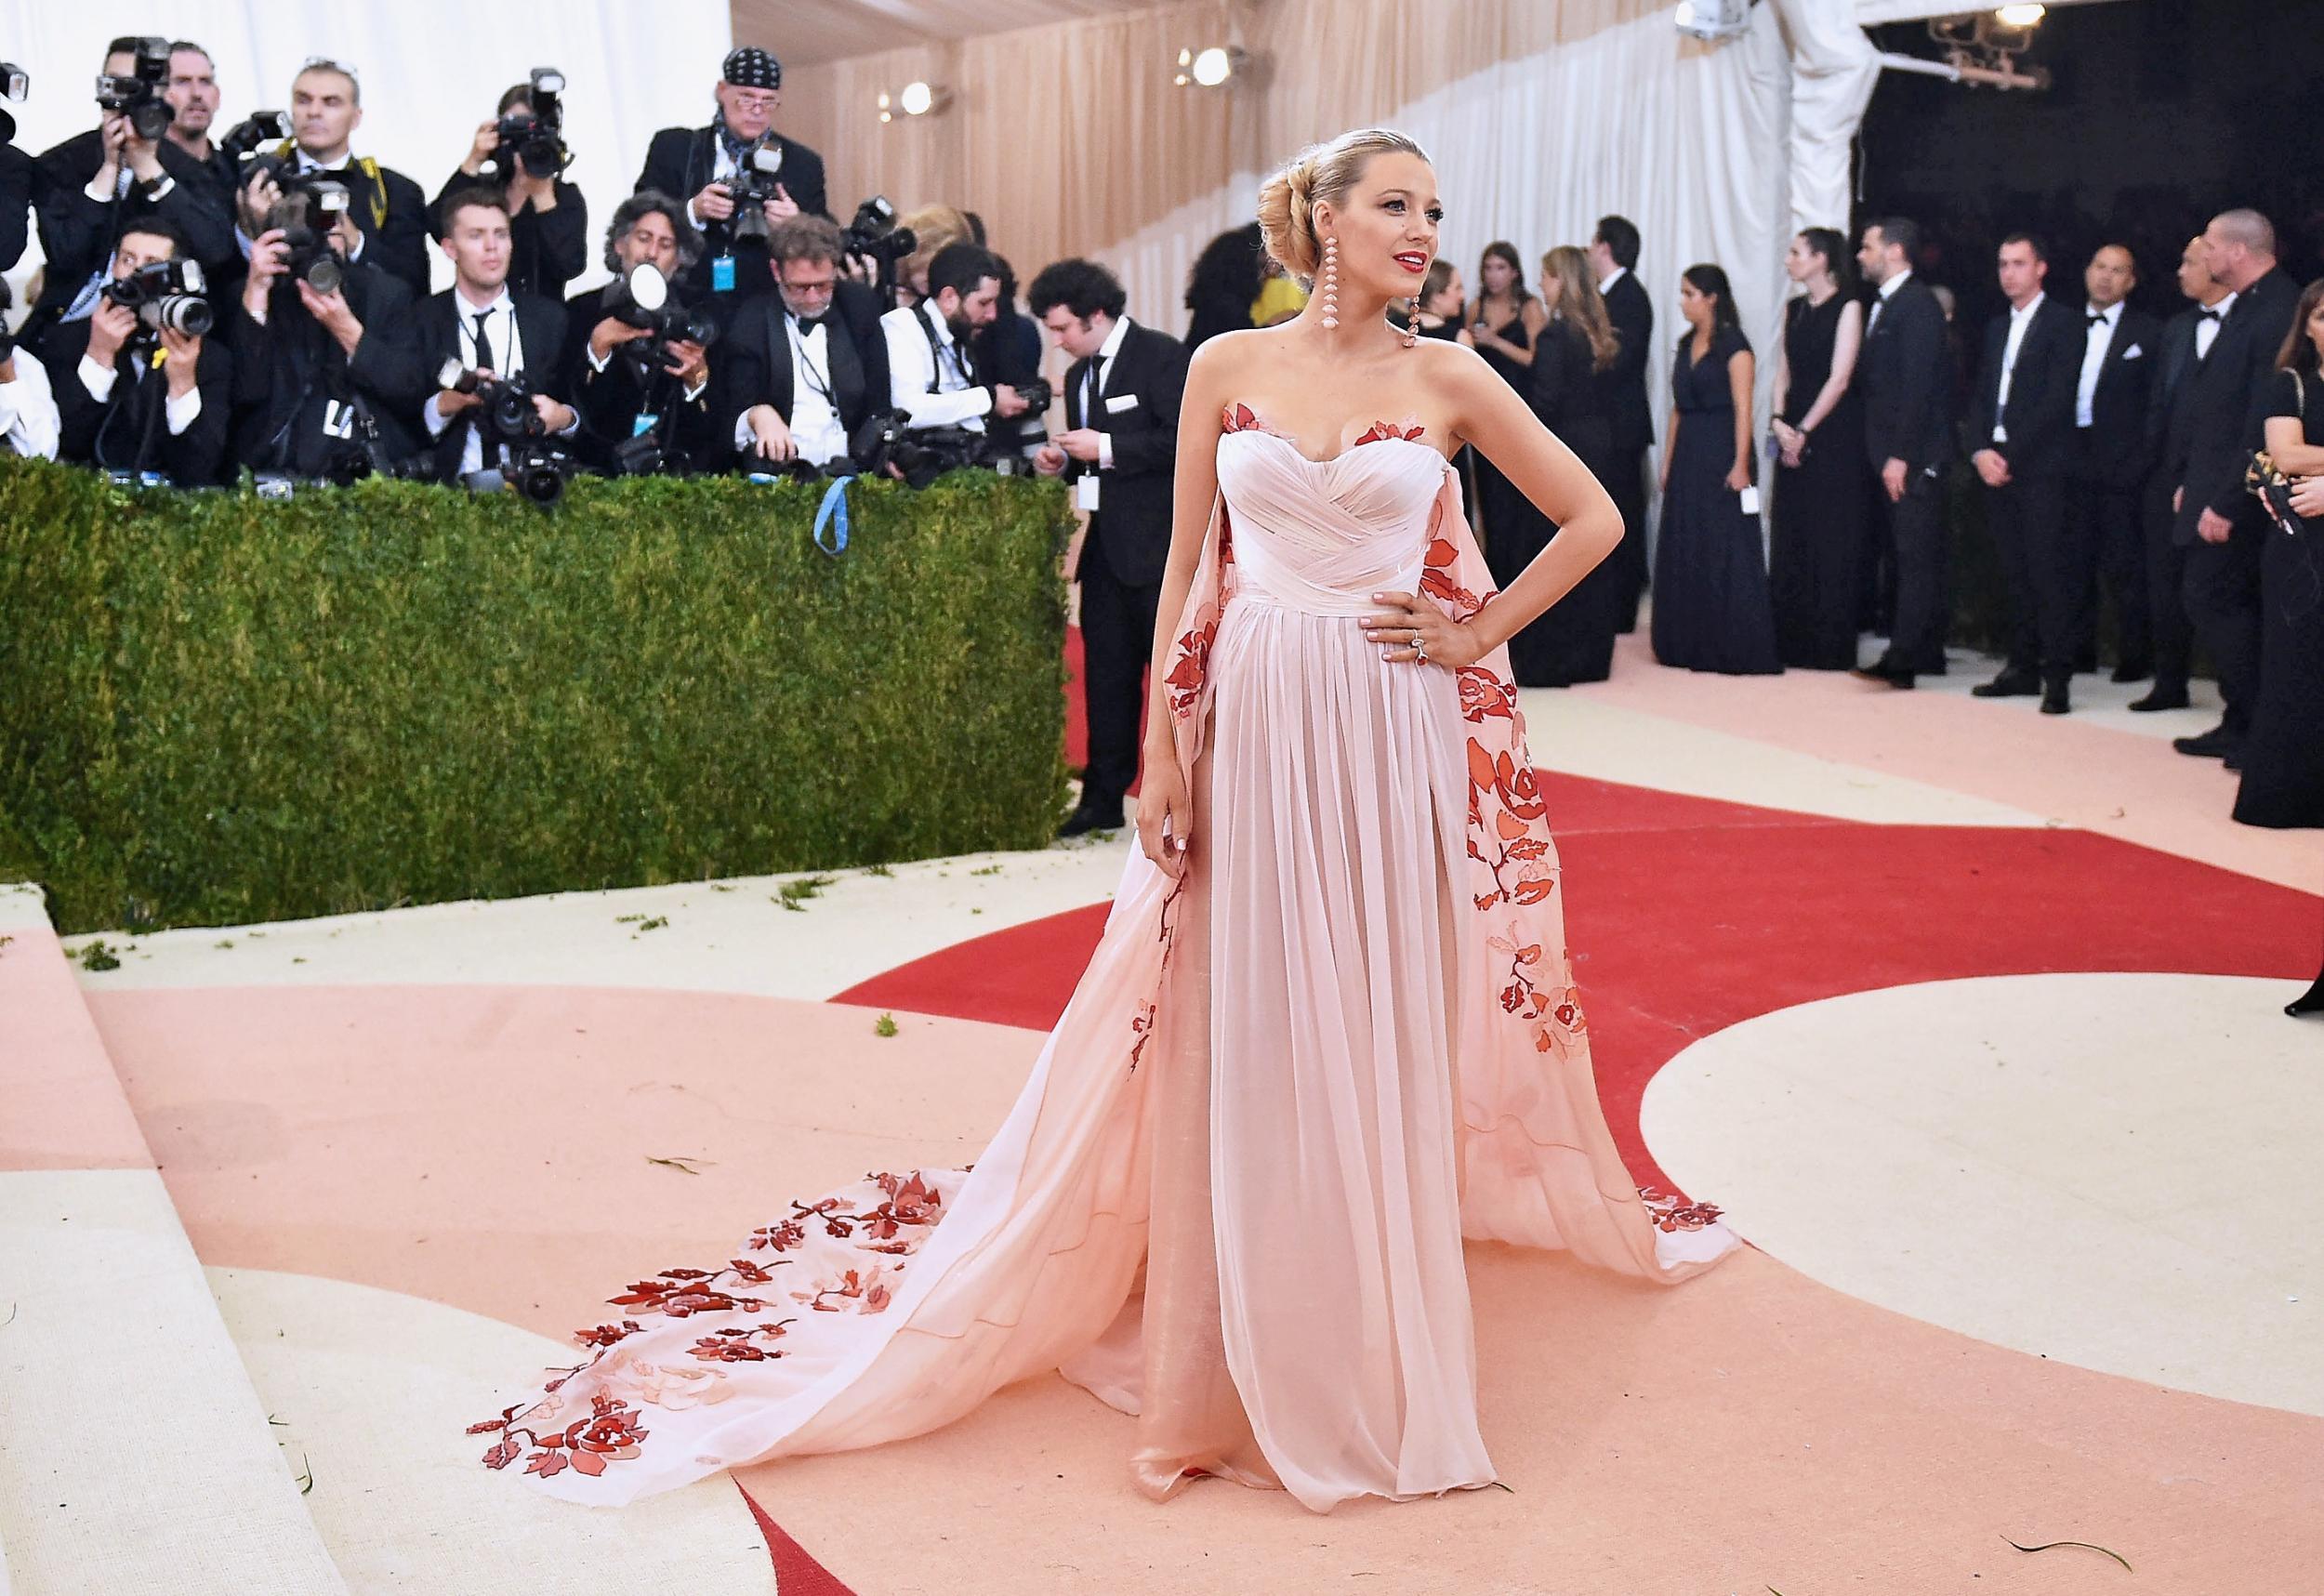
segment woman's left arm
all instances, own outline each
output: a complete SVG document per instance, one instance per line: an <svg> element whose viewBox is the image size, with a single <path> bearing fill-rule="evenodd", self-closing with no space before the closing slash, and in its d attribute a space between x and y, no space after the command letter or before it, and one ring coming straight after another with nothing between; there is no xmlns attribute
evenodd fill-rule
<svg viewBox="0 0 2324 1596"><path fill-rule="evenodd" d="M1727 371L1736 419L1736 461L1725 480L1725 487L1732 492L1741 493L1751 485L1753 423L1754 355L1749 349L1739 349L1728 359Z"/></svg>

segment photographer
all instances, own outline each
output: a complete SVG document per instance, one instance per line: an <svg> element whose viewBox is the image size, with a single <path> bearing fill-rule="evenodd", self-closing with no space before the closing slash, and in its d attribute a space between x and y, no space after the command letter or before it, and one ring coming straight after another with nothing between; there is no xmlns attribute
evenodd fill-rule
<svg viewBox="0 0 2324 1596"><path fill-rule="evenodd" d="M22 457L55 458L59 448L60 427L56 401L45 368L34 353L15 346L5 330L5 313L13 307L13 297L6 283L0 280L0 440L9 452Z"/></svg>
<svg viewBox="0 0 2324 1596"><path fill-rule="evenodd" d="M508 288L511 242L507 202L497 190L479 186L457 191L446 200L442 249L455 270L455 286L426 300L417 318L423 370L439 373L452 363L480 379L472 386L441 387L419 407L437 478L450 482L501 467L509 429L493 422L495 392L524 391L536 424L527 436L570 438L578 430L578 415L559 395L565 388L556 364L563 342L567 313L561 303Z"/></svg>
<svg viewBox="0 0 2324 1596"><path fill-rule="evenodd" d="M759 296L739 308L720 351L716 409L733 447L756 461L823 467L848 453L850 438L889 394L887 354L876 296L867 286L840 275L845 242L838 227L819 217L795 217L777 227L770 240L777 294Z"/></svg>
<svg viewBox="0 0 2324 1596"><path fill-rule="evenodd" d="M739 298L763 295L772 284L765 239L772 226L800 213L828 218L823 162L816 152L772 131L772 118L780 102L781 65L766 50L742 46L726 56L715 95L719 110L711 125L700 129L665 128L654 135L635 189L685 197L687 219L705 234L706 254L687 280L687 291L696 301L711 292L733 292Z"/></svg>
<svg viewBox="0 0 2324 1596"><path fill-rule="evenodd" d="M501 96L495 117L479 125L469 152L433 200L440 239L442 208L455 191L483 183L501 189L508 204L512 252L508 284L516 290L562 299L568 283L587 270L588 206L581 191L560 176L571 159L561 141L561 112L557 107L563 82L549 69L540 69L531 82L511 86Z"/></svg>
<svg viewBox="0 0 2324 1596"><path fill-rule="evenodd" d="M215 77L215 66L205 49L191 41L178 40L169 43L168 67L162 93L174 113L165 138L199 165L209 185L213 203L224 209L239 183L239 172L231 153L216 144L210 134L222 99Z"/></svg>
<svg viewBox="0 0 2324 1596"><path fill-rule="evenodd" d="M1031 310L1074 362L1063 386L1069 429L1034 455L1036 468L1046 475L1069 474L1076 482L1076 504L1091 515L1072 579L1080 582L1089 759L1078 806L1061 830L1062 837L1122 825L1124 794L1138 773L1142 670L1152 645L1169 542L1179 417L1190 357L1181 341L1128 319L1124 288L1110 270L1087 259L1066 259L1044 268L1028 289Z"/></svg>
<svg viewBox="0 0 2324 1596"><path fill-rule="evenodd" d="M20 335L22 341L38 346L59 322L81 322L93 312L111 272L115 244L131 224L149 219L167 224L187 244L186 253L207 269L222 267L237 254L230 227L203 165L165 136L175 112L164 94L171 58L165 40L125 37L113 40L104 62L99 126L55 146L40 157L39 231L46 259L43 292Z"/></svg>
<svg viewBox="0 0 2324 1596"><path fill-rule="evenodd" d="M346 259L375 266L401 282L416 299L430 292L427 245L429 211L422 191L413 180L368 157L353 157L349 140L364 117L353 68L320 57L310 60L292 82L293 138L253 161L237 197L242 237L255 239L283 194L285 178L324 176L343 185L350 198L349 211L358 233Z"/></svg>
<svg viewBox="0 0 2324 1596"><path fill-rule="evenodd" d="M231 392L231 360L221 341L206 337L214 313L200 294L199 266L189 271L181 258L182 240L166 223L149 219L131 226L119 239L109 281L91 316L55 327L46 346L60 376L55 396L60 422L59 458L135 473L158 471L178 487L209 485L218 481L226 453Z"/></svg>
<svg viewBox="0 0 2324 1596"><path fill-rule="evenodd" d="M929 265L927 298L890 311L880 318L891 375L891 404L907 413L912 429L956 427L982 432L986 415L1010 420L1032 408L1015 387L983 385L972 372L968 341L997 315L1000 268L989 252L971 243L946 245Z"/></svg>
<svg viewBox="0 0 2324 1596"><path fill-rule="evenodd" d="M307 179L268 215L271 225L253 243L241 298L228 323L235 378L234 462L257 471L343 481L412 454L412 438L400 419L425 395L427 379L412 333L415 298L401 280L371 265L349 258L362 237L352 218L318 203L326 198L343 204L347 193L335 180Z"/></svg>
<svg viewBox="0 0 2324 1596"><path fill-rule="evenodd" d="M685 220L680 201L648 191L633 195L617 207L608 231L604 262L616 280L599 290L586 290L566 302L569 354L561 363L573 404L583 423L575 452L596 468L621 471L709 469L722 460L712 413L708 356L704 341L666 336L657 323L681 319L674 286L663 309L639 305L636 272L649 267L663 285L676 284L700 254L702 238ZM713 331L706 314L698 330ZM652 434L654 444L636 442Z"/></svg>

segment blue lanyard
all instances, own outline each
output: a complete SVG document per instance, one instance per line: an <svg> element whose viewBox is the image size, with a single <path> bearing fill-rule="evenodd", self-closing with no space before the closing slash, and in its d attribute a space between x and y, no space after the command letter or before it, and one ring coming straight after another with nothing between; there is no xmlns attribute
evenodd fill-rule
<svg viewBox="0 0 2324 1596"><path fill-rule="evenodd" d="M812 535L817 547L834 559L845 551L849 539L849 513L845 491L853 477L840 477L831 481L823 497L815 520ZM824 541L826 525L832 528L836 539L836 547Z"/></svg>

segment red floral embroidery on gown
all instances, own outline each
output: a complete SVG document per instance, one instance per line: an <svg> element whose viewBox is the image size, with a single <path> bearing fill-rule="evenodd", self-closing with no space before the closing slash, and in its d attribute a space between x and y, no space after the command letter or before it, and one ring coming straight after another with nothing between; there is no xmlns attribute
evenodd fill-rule
<svg viewBox="0 0 2324 1596"><path fill-rule="evenodd" d="M671 1268L609 1299L624 1317L576 1333L589 1358L554 1374L544 1395L480 1424L494 1469L522 1459L538 1489L613 1504L764 1458L873 1445L949 1423L1003 1385L1057 1368L1139 1419L1131 1466L1157 1497L1203 1473L1283 1487L1318 1511L1357 1494L1403 1498L1491 1482L1480 1424L1462 1236L1557 1249L1644 1281L1682 1281L1736 1246L1716 1208L1635 1188L1604 1128L1565 942L1559 870L1504 650L1462 668L1385 661L1359 628L1376 589L1417 590L1459 619L1492 597L1452 471L1419 426L1378 423L1332 457L1313 460L1241 403L1224 414L1216 507L1166 679L1179 754L1195 793L1194 849L1174 884L1131 843L1102 941L1013 1109L972 1169L882 1173L772 1217L720 1268Z"/></svg>

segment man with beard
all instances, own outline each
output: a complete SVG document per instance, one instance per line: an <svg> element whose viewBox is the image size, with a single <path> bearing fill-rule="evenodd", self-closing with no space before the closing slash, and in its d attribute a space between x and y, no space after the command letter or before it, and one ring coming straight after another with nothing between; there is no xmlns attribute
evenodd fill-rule
<svg viewBox="0 0 2324 1596"><path fill-rule="evenodd" d="M981 383L969 357L968 342L975 331L992 322L997 312L1000 268L990 253L974 244L959 243L943 248L930 264L928 297L913 306L897 308L879 318L889 363L891 406L907 412L912 429L957 427L982 432L986 415L1013 419L1029 408L1014 387Z"/></svg>

